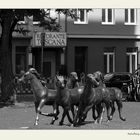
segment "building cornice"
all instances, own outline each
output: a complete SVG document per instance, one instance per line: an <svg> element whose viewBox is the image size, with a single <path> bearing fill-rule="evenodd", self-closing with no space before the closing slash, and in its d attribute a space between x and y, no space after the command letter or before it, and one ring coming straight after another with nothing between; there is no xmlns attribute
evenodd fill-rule
<svg viewBox="0 0 140 140"><path fill-rule="evenodd" d="M140 35L131 35L133 36L129 35L130 36L124 35L93 35L87 34L87 35L73 34L67 34L67 37L70 38L98 38L111 39L140 39Z"/></svg>

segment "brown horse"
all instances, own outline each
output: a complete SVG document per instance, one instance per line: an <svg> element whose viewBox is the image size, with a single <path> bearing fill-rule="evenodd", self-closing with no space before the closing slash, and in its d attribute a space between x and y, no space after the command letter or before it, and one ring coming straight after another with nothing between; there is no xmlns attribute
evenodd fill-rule
<svg viewBox="0 0 140 140"><path fill-rule="evenodd" d="M110 96L111 104L112 102L111 106L112 110L111 111L110 117L112 120L113 116L113 115L115 111L115 101L118 107L119 116L122 121L123 121L127 120L123 117L122 118L121 112L122 114L122 106L123 108L122 99L122 93L120 89L115 87L108 87L110 88L107 87L110 92L109 91ZM93 74L93 75L96 79L98 82L99 80L100 86L105 87L107 86L104 84L104 80L103 75L100 71L98 71ZM102 110L102 114L103 116L104 108L103 110L104 106L104 104Z"/></svg>
<svg viewBox="0 0 140 140"><path fill-rule="evenodd" d="M83 93L81 96L79 105L77 114L76 115L74 119L74 123L73 121L74 127L77 123L78 118L79 119L78 123L80 124L80 122L81 124L83 117L84 119L87 114L87 113L93 106L98 105L96 106L101 107L101 104L104 103L105 103L107 110L107 117L109 121L110 119L110 109L111 105L110 98L109 90L108 89L104 87L100 87L98 82L96 80L94 76L92 75L94 74L88 74L86 78L86 81ZM101 109L97 110L100 111L99 113L98 111L98 118L101 118L101 112L102 114ZM93 85L96 85L96 88L93 88Z"/></svg>
<svg viewBox="0 0 140 140"><path fill-rule="evenodd" d="M63 109L63 112L61 120L59 123L61 125L63 124L65 116L67 115L69 122L71 123L73 122L71 118L70 117L69 113L70 109L73 115L73 119L75 114L74 111L74 106L78 106L79 105L80 97L83 91L83 88L85 87L78 87L71 89L67 88L64 77L62 76L56 76L57 82L56 81L57 91L57 96L55 102L55 108L58 108L60 105ZM57 114L56 115L52 120L52 125L55 122Z"/></svg>
<svg viewBox="0 0 140 140"><path fill-rule="evenodd" d="M78 77L76 72L71 72L69 78L66 79L67 83L67 87L71 89L76 88L74 87L79 87L80 86L78 81Z"/></svg>
<svg viewBox="0 0 140 140"><path fill-rule="evenodd" d="M38 125L39 118L39 114L47 116L53 116L53 114L51 115L46 113L42 113L41 110L44 105L53 105L56 97L56 90L51 90L46 87L44 87L38 78L33 74L29 71L27 71L19 80L19 81L30 80L31 87L33 91L34 98L35 108L36 114L35 125ZM59 114L59 110L57 108L57 114ZM57 118L58 117L54 118L57 119Z"/></svg>

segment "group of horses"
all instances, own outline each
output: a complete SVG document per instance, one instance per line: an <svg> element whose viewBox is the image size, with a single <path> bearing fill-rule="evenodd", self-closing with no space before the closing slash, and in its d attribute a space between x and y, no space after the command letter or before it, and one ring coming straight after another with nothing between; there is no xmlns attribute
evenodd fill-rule
<svg viewBox="0 0 140 140"><path fill-rule="evenodd" d="M59 125L63 125L65 117L67 116L68 118L69 123L74 126L78 126L84 122L87 116L88 111L92 108L92 116L96 123L101 123L103 118L103 116L106 107L107 113L107 119L108 123L113 117L113 115L115 111L115 101L118 107L119 116L122 121L123 121L127 120L121 115L122 111L123 104L122 103L122 93L120 89L114 87L110 88L108 88L105 86L102 73L98 71L92 74L87 74L85 77L85 82L82 86L79 84L78 77L76 72L71 73L69 78L65 78L65 77L60 75L56 75L54 79L55 89L50 89L41 81L38 73L34 68L30 68L19 80L19 82L30 80L30 82L34 97L35 108L36 114L35 125L38 125L39 121L39 114L47 116L51 116L52 118L51 124L55 124L54 123L58 118L59 112L60 114L59 107L60 105L63 109L62 117L59 123ZM44 105L52 105L53 107L53 113L45 113L41 112L41 108L42 109ZM71 110L72 116L74 118L71 118L70 112Z"/></svg>

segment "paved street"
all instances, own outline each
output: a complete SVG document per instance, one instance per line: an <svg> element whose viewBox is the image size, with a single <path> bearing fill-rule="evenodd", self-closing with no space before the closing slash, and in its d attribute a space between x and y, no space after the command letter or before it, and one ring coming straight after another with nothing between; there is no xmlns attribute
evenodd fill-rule
<svg viewBox="0 0 140 140"><path fill-rule="evenodd" d="M85 124L79 127L74 128L67 125L68 122L66 117L64 126L58 126L61 115L60 113L59 118L59 120L55 122L55 124L54 125L50 125L51 119L50 117L40 116L40 118L39 125L37 126L32 125L34 124L35 117L34 104L31 102L21 102L23 103L18 103L14 106L12 106L4 107L0 108L0 129L8 129L17 130L22 129L20 130L29 129L88 129L95 130L93 129L100 130L106 130L113 129L118 130L127 129L125 130L134 129L140 129L140 102L124 102L123 115L124 116L125 116L127 120L124 122L123 122L119 119L118 112L119 111L116 111L113 119L110 123L107 124L106 121L106 112L104 115L104 119L102 124L94 124L93 120L92 119L91 110L88 114ZM46 106L41 110L44 112L52 112L52 107L48 106Z"/></svg>

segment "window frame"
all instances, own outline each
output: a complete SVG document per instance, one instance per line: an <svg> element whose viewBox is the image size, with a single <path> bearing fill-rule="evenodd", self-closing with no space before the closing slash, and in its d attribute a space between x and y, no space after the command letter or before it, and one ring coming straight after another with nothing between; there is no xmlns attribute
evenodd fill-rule
<svg viewBox="0 0 140 140"><path fill-rule="evenodd" d="M102 25L114 25L115 23L115 18L114 13L115 15L114 9L109 8L104 9L106 8L102 9L102 11L105 10L105 20L104 22L102 18ZM112 16L112 21L110 23L108 17L108 13L109 9L111 9L112 13L111 18ZM101 13L103 14L103 12ZM103 15L101 16L103 17Z"/></svg>
<svg viewBox="0 0 140 140"><path fill-rule="evenodd" d="M132 66L133 64L132 65L133 61L132 59L134 58L132 58L134 55L135 59L135 71L137 68L138 60L138 56L137 52L126 52L126 56L130 57L129 58L128 62L129 60L129 69L128 67L129 71L127 69L128 72L133 73L133 68Z"/></svg>
<svg viewBox="0 0 140 140"><path fill-rule="evenodd" d="M137 25L137 10L133 8L131 8L127 9L128 11L127 15L128 17L128 21L127 23L124 19L124 25ZM134 10L134 22L131 22L131 10ZM127 12L125 11L126 9L125 9L124 12ZM124 15L125 15L125 14L124 13ZM125 18L126 18L126 17L125 16Z"/></svg>
<svg viewBox="0 0 140 140"><path fill-rule="evenodd" d="M88 20L87 13L86 9L76 9L76 12L79 18L76 20L74 20L74 24L88 24ZM80 15L79 17L80 13L80 10L84 10L84 21L81 21L80 19Z"/></svg>
<svg viewBox="0 0 140 140"><path fill-rule="evenodd" d="M107 63L106 61L107 65L106 68L108 69L104 70L108 73L112 72L110 70L110 57L112 54L113 58L113 72L115 72L115 52L104 52L104 58L106 55L107 59Z"/></svg>

